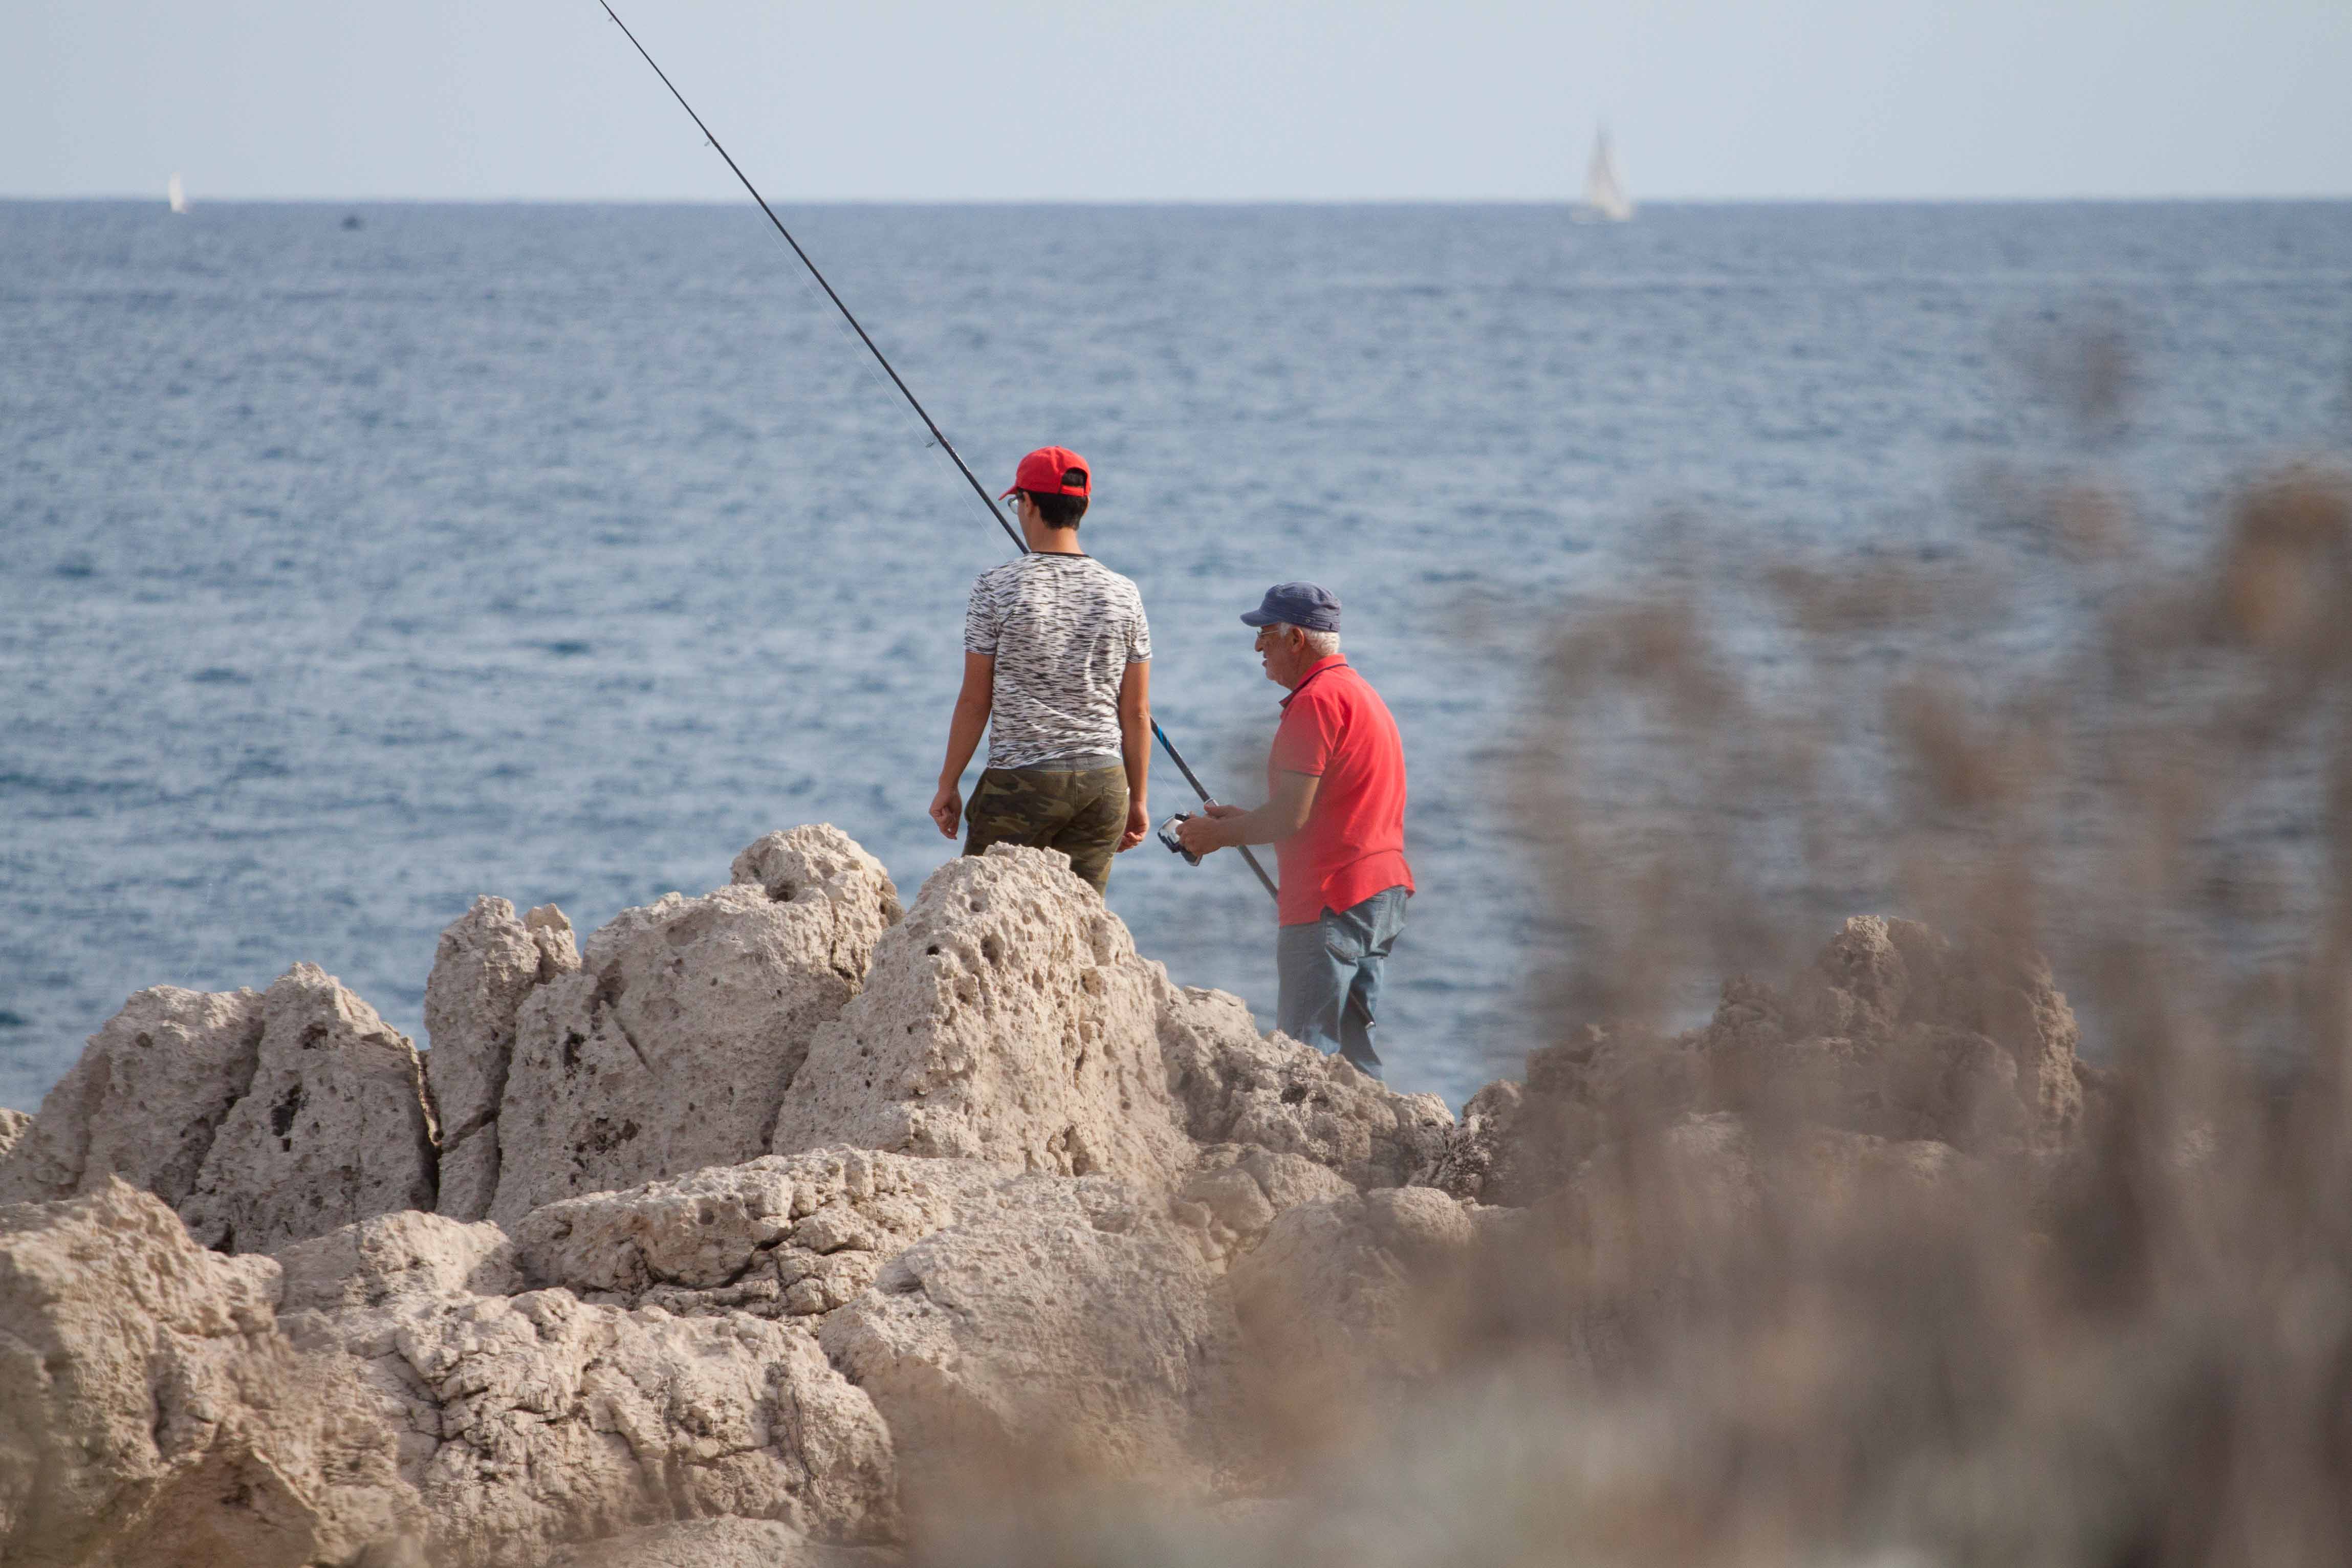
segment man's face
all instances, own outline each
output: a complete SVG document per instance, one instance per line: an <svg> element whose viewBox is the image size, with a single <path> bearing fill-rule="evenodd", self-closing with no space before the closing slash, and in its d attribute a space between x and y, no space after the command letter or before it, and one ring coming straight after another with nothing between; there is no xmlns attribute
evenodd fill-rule
<svg viewBox="0 0 2352 1568"><path fill-rule="evenodd" d="M1307 661L1303 637L1293 628L1280 626L1270 626L1258 629L1254 646L1258 653L1267 679L1286 688L1292 686L1303 672Z"/></svg>

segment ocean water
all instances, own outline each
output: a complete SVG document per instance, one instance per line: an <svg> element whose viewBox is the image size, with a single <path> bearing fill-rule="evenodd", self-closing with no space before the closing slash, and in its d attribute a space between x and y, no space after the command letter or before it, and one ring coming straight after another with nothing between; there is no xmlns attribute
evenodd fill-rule
<svg viewBox="0 0 2352 1568"><path fill-rule="evenodd" d="M957 679L964 592L1009 546L750 207L362 205L0 203L0 1104L30 1108L134 988L263 986L298 959L320 963L414 1036L437 931L480 891L563 906L584 933L628 905L722 884L734 851L771 828L830 820L884 859L907 896L952 849L924 818ZM1529 717L1528 655L1548 618L1664 568L1692 517L1718 540L1829 559L2032 550L1986 521L1980 479L2082 458L2087 439L2032 368L2035 345L2093 321L2131 343L2129 411L2091 454L2174 549L2192 550L2228 489L2265 460L2352 446L2352 204L1650 207L1626 227L1582 226L1543 206L824 207L786 216L984 479L1001 485L1022 450L1058 441L1097 466L1088 548L1140 584L1153 622L1157 713L1220 793L1255 801L1276 707L1235 616L1273 580L1317 579L1343 596L1349 653L1387 697L1407 738L1419 896L1391 972L1383 1034L1394 1083L1460 1098L1537 1041L1527 997L1566 889L1536 886L1496 791L1497 765ZM1110 902L1176 977L1273 1004L1271 909L1230 857L1192 869L1148 843L1118 863ZM1155 813L1186 803L1163 761Z"/></svg>

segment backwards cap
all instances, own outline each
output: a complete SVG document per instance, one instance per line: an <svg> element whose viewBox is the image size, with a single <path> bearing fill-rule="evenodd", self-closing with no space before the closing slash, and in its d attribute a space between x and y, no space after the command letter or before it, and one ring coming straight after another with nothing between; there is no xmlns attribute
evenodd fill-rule
<svg viewBox="0 0 2352 1568"><path fill-rule="evenodd" d="M1003 500L1022 490L1043 494L1084 497L1090 495L1090 467L1082 457L1068 448L1057 446L1036 448L1020 459L1013 484L999 497Z"/></svg>

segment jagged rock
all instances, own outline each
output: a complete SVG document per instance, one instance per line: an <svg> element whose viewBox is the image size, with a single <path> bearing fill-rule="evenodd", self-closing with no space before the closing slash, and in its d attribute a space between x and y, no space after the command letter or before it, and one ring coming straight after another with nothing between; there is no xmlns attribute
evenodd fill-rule
<svg viewBox="0 0 2352 1568"><path fill-rule="evenodd" d="M262 1027L262 997L252 990L213 994L161 986L137 993L89 1040L73 1068L50 1089L14 1159L0 1166L0 1201L45 1201L102 1189L113 1174L176 1205L190 1194L221 1121L251 1084Z"/></svg>
<svg viewBox="0 0 2352 1568"><path fill-rule="evenodd" d="M2020 1149L2045 1158L2073 1144L2080 1135L2084 1089L2074 1052L2079 1029L2039 955L1955 947L1915 921L1856 916L1782 992L1744 978L1728 982L1710 1024L1671 1040L1588 1027L1579 1039L1530 1053L1524 1089L1487 1086L1465 1106L1464 1121L1429 1171L1430 1183L1480 1202L1524 1205L1561 1185L1602 1144L1697 1113L1725 1112L1777 1125L1833 1128L1898 1142L1932 1142L1971 1152Z"/></svg>
<svg viewBox="0 0 2352 1568"><path fill-rule="evenodd" d="M121 1564L124 1568L346 1563L373 1550L374 1563L396 1563L422 1523L415 1495L396 1474L392 1433L371 1415L345 1362L299 1354L277 1330L278 1265L264 1257L226 1258L201 1248L160 1199L110 1177L90 1194L50 1204L0 1206L0 1562L28 1564Z"/></svg>
<svg viewBox="0 0 2352 1568"><path fill-rule="evenodd" d="M1476 1238L1476 1227L1460 1202L1427 1186L1348 1194L1293 1207L1276 1219L1257 1247L1235 1262L1231 1275L1233 1301L1246 1341L1253 1405L1286 1447L1313 1442L1342 1411L1432 1370L1462 1267Z"/></svg>
<svg viewBox="0 0 2352 1568"><path fill-rule="evenodd" d="M286 1247L275 1256L283 1272L278 1310L337 1312L347 1309L381 1306L400 1296L511 1295L525 1289L509 1240L496 1225L487 1222L466 1223L413 1210L374 1217Z"/></svg>
<svg viewBox="0 0 2352 1568"><path fill-rule="evenodd" d="M1228 993L1162 985L1158 1021L1158 1043L1190 1136L1202 1143L1239 1142L1298 1155L1339 1172L1359 1187L1404 1184L1444 1151L1454 1120L1436 1095L1402 1095L1358 1070L1338 1055L1324 1053L1279 1035L1260 1036L1245 1003Z"/></svg>
<svg viewBox="0 0 2352 1568"><path fill-rule="evenodd" d="M870 1400L840 1376L805 1330L739 1314L692 1320L582 1302L565 1289L529 1290L510 1297L476 1293L516 1284L498 1227L416 1214L373 1223L288 1249L286 1330L303 1349L350 1358L373 1422L400 1434L399 1472L422 1496L436 1559L491 1568L524 1568L563 1542L595 1539L651 1521L720 1514L776 1520L839 1539L885 1539L896 1530L895 1475L889 1436Z"/></svg>
<svg viewBox="0 0 2352 1568"><path fill-rule="evenodd" d="M435 1205L436 1139L417 1054L408 1040L383 1023L372 1007L315 965L299 963L260 998L264 1023L250 1089L224 1117L180 1213L197 1240L222 1250L268 1251L375 1215Z"/></svg>
<svg viewBox="0 0 2352 1568"><path fill-rule="evenodd" d="M902 1561L897 1553L877 1548L847 1547L817 1543L782 1523L730 1517L691 1521L630 1531L604 1541L566 1548L549 1560L544 1568L887 1568Z"/></svg>
<svg viewBox="0 0 2352 1568"><path fill-rule="evenodd" d="M648 907L625 910L590 938L582 971L535 988L519 1011L515 1047L499 1120L500 1169L490 1216L509 1226L543 1203L752 1158L766 1152L779 1102L798 1071L813 1035L860 990L877 942L899 914L897 894L881 865L831 826L806 826L761 839L737 858L737 883L692 900L673 893Z"/></svg>
<svg viewBox="0 0 2352 1568"><path fill-rule="evenodd" d="M530 1284L565 1286L591 1300L625 1306L656 1305L681 1316L745 1310L765 1317L812 1317L834 1310L868 1286L887 1259L923 1237L995 1206L994 1190L1009 1180L1004 1170L972 1162L929 1160L837 1147L713 1168L625 1191L567 1200L538 1208L517 1226L519 1258Z"/></svg>
<svg viewBox="0 0 2352 1568"><path fill-rule="evenodd" d="M1364 1217L1378 1246L1412 1268L1434 1273L1458 1258L1473 1245L1478 1231L1475 1223L1459 1202L1426 1186L1377 1190L1364 1194Z"/></svg>
<svg viewBox="0 0 2352 1568"><path fill-rule="evenodd" d="M28 1113L10 1108L0 1108L0 1190L5 1190L5 1168L32 1124L33 1117ZM22 1201L1 1199L0 1201Z"/></svg>
<svg viewBox="0 0 2352 1568"><path fill-rule="evenodd" d="M730 884L757 887L773 901L793 904L810 889L841 907L845 919L837 935L836 966L863 969L882 930L898 922L904 912L895 887L886 874L875 877L880 864L843 833L828 825L811 825L767 834L737 854L730 866Z"/></svg>
<svg viewBox="0 0 2352 1568"><path fill-rule="evenodd" d="M1199 1166L1181 1189L1172 1211L1180 1222L1195 1225L1206 1230L1219 1253L1230 1259L1257 1244L1278 1215L1302 1204L1327 1201L1351 1194L1355 1190L1340 1173L1304 1157L1249 1145L1224 1144L1204 1151Z"/></svg>
<svg viewBox="0 0 2352 1568"><path fill-rule="evenodd" d="M1527 1093L1523 1084L1507 1079L1485 1085L1465 1102L1457 1126L1426 1173L1426 1184L1454 1196L1491 1205L1509 1204L1522 1184L1541 1191L1543 1183L1523 1183L1517 1168L1526 1143L1518 1125Z"/></svg>
<svg viewBox="0 0 2352 1568"><path fill-rule="evenodd" d="M818 1034L803 1068L786 1093L772 1144L778 1154L843 1142L896 1153L982 1160L1060 1174L1109 1173L1164 1184L1188 1164L1193 1152L1171 1104L1154 1032L1158 968L1137 958L1126 927L1068 875L1065 858L1042 850L997 845L982 857L955 858L931 875L903 921L877 943L865 991Z"/></svg>
<svg viewBox="0 0 2352 1568"><path fill-rule="evenodd" d="M1601 1252L1657 1247L1657 1230L1671 1224L1682 1248L1694 1258L1753 1241L1759 1216L1770 1206L1820 1226L1865 1199L1889 1215L1901 1215L1904 1204L1977 1178L1980 1167L1948 1144L1930 1140L1895 1141L1838 1129L1807 1125L1761 1141L1743 1118L1729 1112L1692 1112L1658 1131L1637 1166L1627 1162L1622 1145L1607 1145L1590 1158L1570 1185L1550 1201L1562 1226Z"/></svg>
<svg viewBox="0 0 2352 1568"><path fill-rule="evenodd" d="M2045 1150L2063 1143L2078 1130L2083 1095L2074 1068L2080 1030L2042 956L1988 938L1972 946L1955 945L1915 921L1864 915L1849 919L1811 965L1791 982L1784 1027L1790 1037L1852 1038L1885 1054L1896 1114L1894 1126L1858 1128L1892 1136L1933 1137L1968 1147L2018 1135Z"/></svg>
<svg viewBox="0 0 2352 1568"><path fill-rule="evenodd" d="M1157 1200L1113 1178L1024 1176L1003 1185L1000 1211L923 1239L886 1265L874 1287L829 1317L820 1335L825 1351L880 1407L897 1441L912 1507L953 1507L953 1500L1009 1483L1045 1487L1066 1479L1144 1479L1179 1490L1204 1486L1218 1466L1232 1398L1235 1328L1204 1250L1162 1216Z"/></svg>
<svg viewBox="0 0 2352 1568"><path fill-rule="evenodd" d="M441 933L424 1002L424 1019L430 1047L425 1061L442 1132L437 1210L460 1220L478 1220L489 1212L500 1165L497 1120L509 1068L518 1009L534 988L581 967L572 927L561 910L551 905L535 909L520 921L510 901L485 895Z"/></svg>

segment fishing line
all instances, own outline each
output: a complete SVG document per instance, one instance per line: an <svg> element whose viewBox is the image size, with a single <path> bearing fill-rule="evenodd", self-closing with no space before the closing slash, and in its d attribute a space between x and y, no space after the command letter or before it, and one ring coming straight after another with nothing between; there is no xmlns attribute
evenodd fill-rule
<svg viewBox="0 0 2352 1568"><path fill-rule="evenodd" d="M597 2L667 88L770 220L774 228L866 348L990 513L1021 553L1029 554L1029 546L881 350L739 165L606 0ZM1151 723L1154 737L1204 804L1214 804L1212 796L1155 718ZM1276 885L1247 846L1235 847L1271 898L1278 897Z"/></svg>

